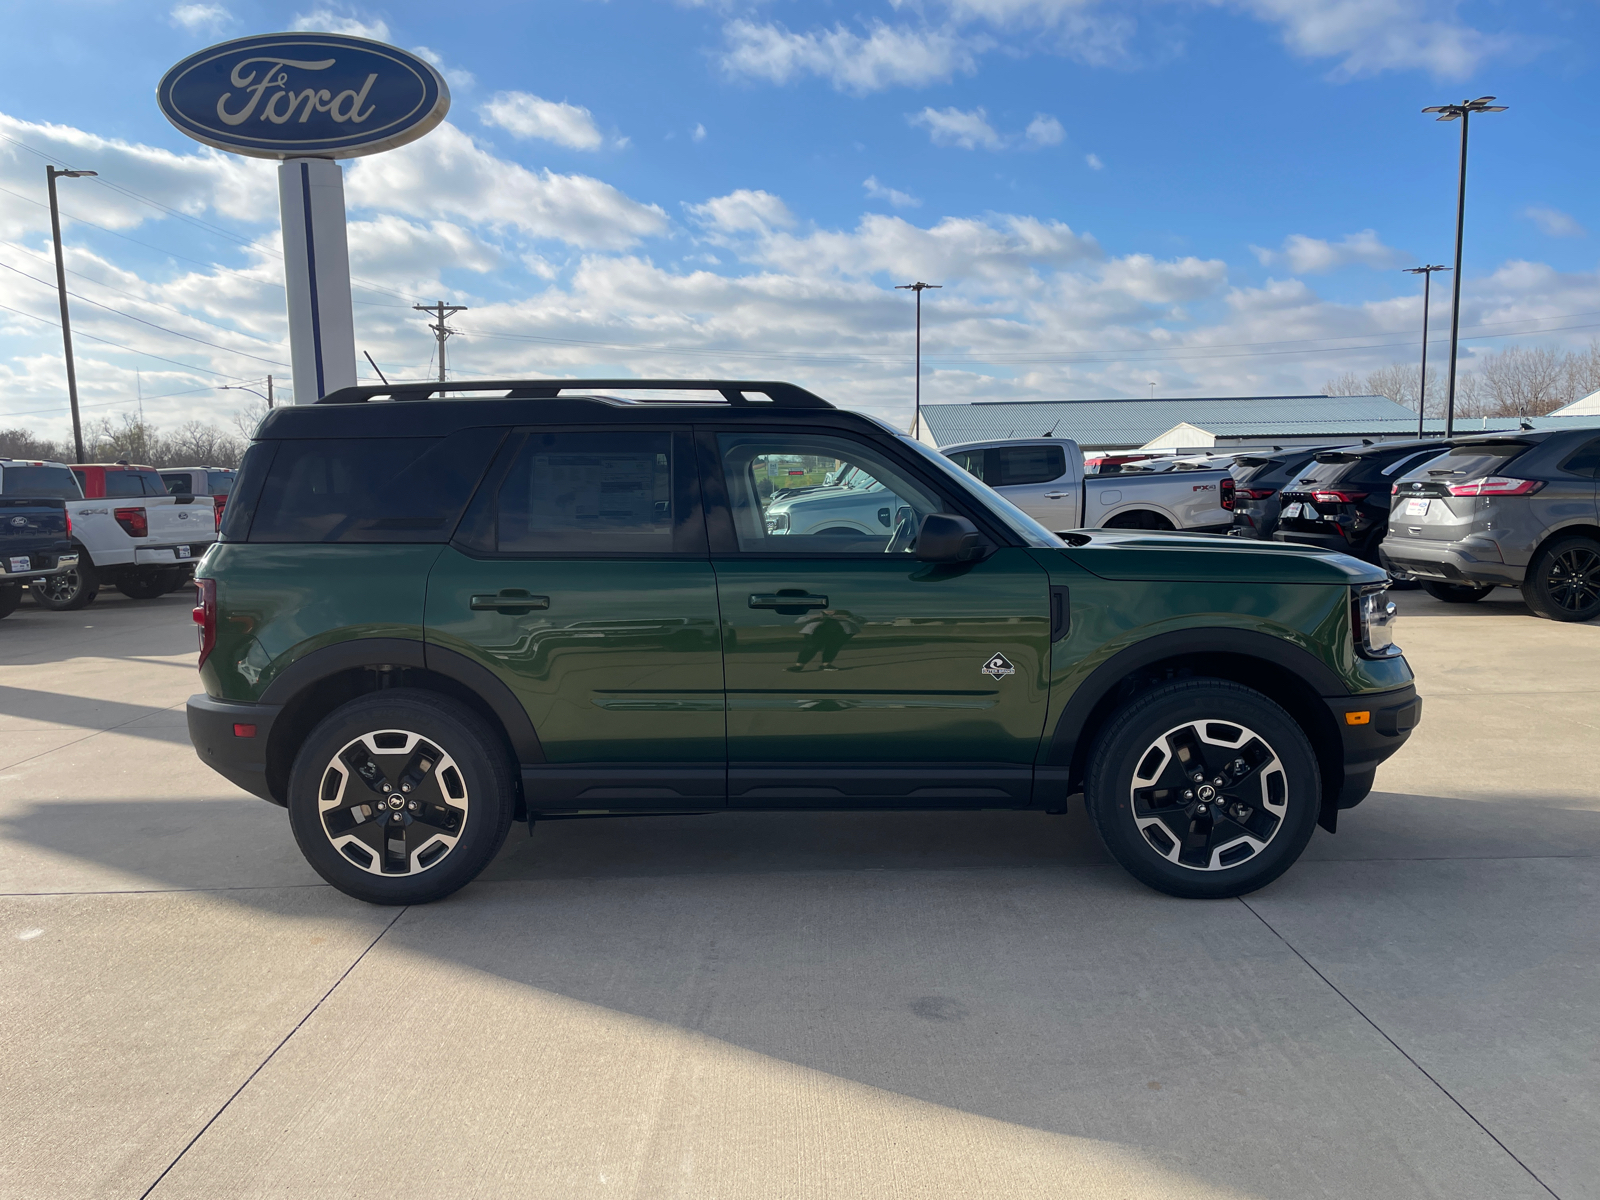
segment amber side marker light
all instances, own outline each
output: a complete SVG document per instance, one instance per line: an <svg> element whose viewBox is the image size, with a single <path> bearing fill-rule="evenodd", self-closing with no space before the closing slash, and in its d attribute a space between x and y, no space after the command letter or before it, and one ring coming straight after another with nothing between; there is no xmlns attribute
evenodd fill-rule
<svg viewBox="0 0 1600 1200"><path fill-rule="evenodd" d="M1369 724L1371 717L1370 711L1353 711L1345 713L1345 719L1347 724L1352 726Z"/></svg>

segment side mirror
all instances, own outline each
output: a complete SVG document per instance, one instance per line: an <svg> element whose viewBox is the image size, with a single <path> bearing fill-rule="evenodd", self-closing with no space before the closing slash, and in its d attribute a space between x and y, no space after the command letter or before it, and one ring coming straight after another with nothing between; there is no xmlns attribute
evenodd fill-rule
<svg viewBox="0 0 1600 1200"><path fill-rule="evenodd" d="M985 549L982 536L970 520L953 514L935 513L923 518L915 543L914 557L921 561L937 563L956 563L974 561L981 558Z"/></svg>

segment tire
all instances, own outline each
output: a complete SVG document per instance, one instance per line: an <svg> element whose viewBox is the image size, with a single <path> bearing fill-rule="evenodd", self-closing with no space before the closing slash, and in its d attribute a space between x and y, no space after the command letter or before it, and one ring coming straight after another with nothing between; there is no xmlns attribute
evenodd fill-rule
<svg viewBox="0 0 1600 1200"><path fill-rule="evenodd" d="M1215 679L1191 679L1166 683L1122 705L1099 733L1092 748L1085 793L1087 807L1108 850L1134 877L1156 890L1184 898L1228 898L1255 891L1278 877L1297 860L1312 836L1321 806L1320 770L1305 731L1279 706L1263 695L1239 684ZM1216 804L1201 805L1218 777L1227 781L1218 789L1227 816L1215 820ZM1180 761L1183 754L1196 755L1204 777L1195 781Z"/></svg>
<svg viewBox="0 0 1600 1200"><path fill-rule="evenodd" d="M1522 594L1529 608L1536 616L1559 621L1587 621L1600 614L1600 542L1581 536L1569 536L1556 539L1540 550L1530 565L1522 587Z"/></svg>
<svg viewBox="0 0 1600 1200"><path fill-rule="evenodd" d="M168 592L170 581L163 570L131 572L122 574L114 586L124 595L132 599L144 600L157 598Z"/></svg>
<svg viewBox="0 0 1600 1200"><path fill-rule="evenodd" d="M500 850L512 819L515 795L511 760L497 735L476 715L457 701L423 690L399 688L372 694L345 704L322 720L299 747L290 776L287 807L294 836L309 864L331 885L354 898L381 905L422 904L446 897L472 881ZM380 815L398 819L399 839L388 837L392 824L372 819ZM416 794L398 804L408 773ZM359 772L365 766L376 772L369 784ZM392 857L388 847L401 843L402 857Z"/></svg>
<svg viewBox="0 0 1600 1200"><path fill-rule="evenodd" d="M1495 590L1494 585L1453 584L1430 581L1422 581L1421 586L1429 595L1445 603L1460 604L1475 603L1485 598Z"/></svg>
<svg viewBox="0 0 1600 1200"><path fill-rule="evenodd" d="M99 592L100 582L97 570L89 562L81 561L78 566L58 574L30 581L29 588L36 605L54 611L75 611L91 604Z"/></svg>
<svg viewBox="0 0 1600 1200"><path fill-rule="evenodd" d="M20 585L0 586L0 620L12 614L20 604L22 596L22 589Z"/></svg>
<svg viewBox="0 0 1600 1200"><path fill-rule="evenodd" d="M182 567L165 569L162 573L168 576L168 585L165 589L165 595L175 592L185 587L193 587L193 578L190 570Z"/></svg>

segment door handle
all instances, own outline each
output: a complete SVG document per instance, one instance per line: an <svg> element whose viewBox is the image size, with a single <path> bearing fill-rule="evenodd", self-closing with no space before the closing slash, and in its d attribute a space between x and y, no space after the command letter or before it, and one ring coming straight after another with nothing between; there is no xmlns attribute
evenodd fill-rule
<svg viewBox="0 0 1600 1200"><path fill-rule="evenodd" d="M808 594L750 594L747 606L753 609L804 609L825 608L829 605L828 597Z"/></svg>
<svg viewBox="0 0 1600 1200"><path fill-rule="evenodd" d="M549 596L538 596L506 590L496 594L473 594L470 599L470 608L474 610L492 610L504 613L520 611L549 609Z"/></svg>
<svg viewBox="0 0 1600 1200"><path fill-rule="evenodd" d="M1045 498L1055 500L1067 498L1066 493L1060 492L1045 493Z"/></svg>

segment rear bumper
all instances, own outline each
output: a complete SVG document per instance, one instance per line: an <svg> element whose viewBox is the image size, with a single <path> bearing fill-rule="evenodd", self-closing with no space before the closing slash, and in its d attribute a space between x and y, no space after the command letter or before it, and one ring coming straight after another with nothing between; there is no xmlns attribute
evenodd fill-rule
<svg viewBox="0 0 1600 1200"><path fill-rule="evenodd" d="M28 579L52 576L74 568L78 565L79 557L75 550L59 552L35 553L26 556L0 555L0 583L24 584ZM26 564L14 563L15 558L26 558ZM23 566L21 570L12 570L12 566Z"/></svg>
<svg viewBox="0 0 1600 1200"><path fill-rule="evenodd" d="M1402 747L1421 720L1422 701L1411 683L1402 688L1375 694L1324 698L1340 734L1344 761L1345 782L1338 798L1338 808L1354 807L1365 796L1377 767Z"/></svg>
<svg viewBox="0 0 1600 1200"><path fill-rule="evenodd" d="M1304 544L1353 554L1352 543L1341 534L1312 532L1292 531L1279 529L1272 532L1271 539L1275 541Z"/></svg>
<svg viewBox="0 0 1600 1200"><path fill-rule="evenodd" d="M134 566L157 566L192 565L204 554L210 542L178 543L166 545L140 546L135 549Z"/></svg>
<svg viewBox="0 0 1600 1200"><path fill-rule="evenodd" d="M256 796L280 804L284 802L271 794L266 779L266 752L273 723L282 706L245 703L222 700L203 694L190 696L187 705L188 728L192 744L201 760L231 782ZM241 736L240 727L253 729L253 735Z"/></svg>
<svg viewBox="0 0 1600 1200"><path fill-rule="evenodd" d="M1380 546L1380 556L1392 573L1401 578L1417 578L1450 582L1517 585L1523 582L1527 568L1500 561L1496 547L1494 560L1486 557L1491 548L1460 541L1446 542L1427 542L1405 537L1389 537Z"/></svg>

